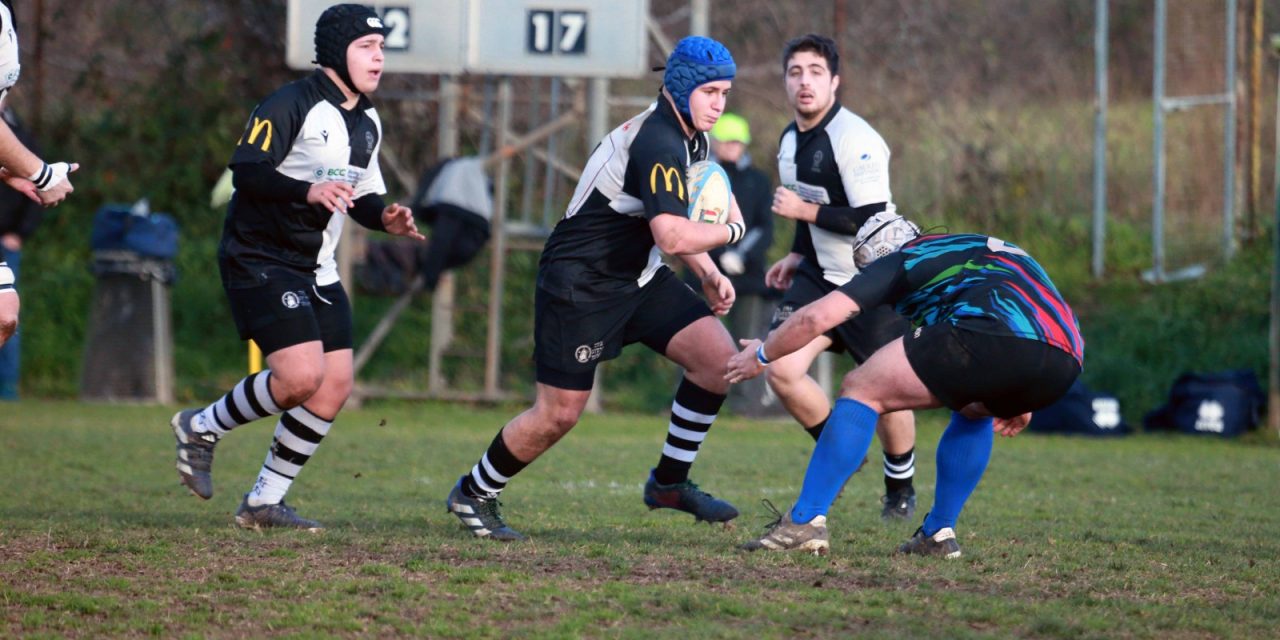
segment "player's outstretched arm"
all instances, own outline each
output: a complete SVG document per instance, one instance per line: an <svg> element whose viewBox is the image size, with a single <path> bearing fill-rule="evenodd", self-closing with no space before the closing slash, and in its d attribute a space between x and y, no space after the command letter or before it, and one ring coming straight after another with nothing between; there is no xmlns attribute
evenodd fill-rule
<svg viewBox="0 0 1280 640"><path fill-rule="evenodd" d="M795 352L826 331L857 315L860 311L859 305L841 291L835 291L796 311L780 326L769 334L766 340L739 340L744 349L729 360L725 379L733 384L758 376L771 361Z"/></svg>

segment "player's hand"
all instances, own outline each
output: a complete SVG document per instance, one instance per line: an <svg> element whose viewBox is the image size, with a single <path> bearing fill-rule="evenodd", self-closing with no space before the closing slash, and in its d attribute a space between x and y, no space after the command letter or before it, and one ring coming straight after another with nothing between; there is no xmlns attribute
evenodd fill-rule
<svg viewBox="0 0 1280 640"><path fill-rule="evenodd" d="M1032 413L1025 413L1018 416L1007 418L993 417L993 428L996 433L1006 437L1012 437L1017 435L1028 426Z"/></svg>
<svg viewBox="0 0 1280 640"><path fill-rule="evenodd" d="M816 218L816 212L817 206L804 200L795 192L784 187L777 187L774 194L771 209L773 213L782 217L795 220L810 220Z"/></svg>
<svg viewBox="0 0 1280 640"><path fill-rule="evenodd" d="M727 364L727 372L724 378L731 383L739 383L757 376L765 369L756 358L756 351L764 343L758 339L740 339L739 344L745 348L730 358Z"/></svg>
<svg viewBox="0 0 1280 640"><path fill-rule="evenodd" d="M729 312L736 299L736 293L729 279L717 270L702 278L701 282L704 293L713 313L718 316L724 316Z"/></svg>
<svg viewBox="0 0 1280 640"><path fill-rule="evenodd" d="M25 178L12 173L6 168L0 167L0 180L11 188L21 193L34 202L44 205L38 194L38 190L33 182Z"/></svg>
<svg viewBox="0 0 1280 640"><path fill-rule="evenodd" d="M327 211L344 213L353 206L354 198L354 187L346 182L331 181L312 184L307 193L307 204L318 206Z"/></svg>
<svg viewBox="0 0 1280 640"><path fill-rule="evenodd" d="M43 206L47 208L56 206L62 202L74 189L69 178L69 174L79 169L79 163L58 162L46 165L53 175L45 187L36 191L36 195Z"/></svg>
<svg viewBox="0 0 1280 640"><path fill-rule="evenodd" d="M382 213L382 221L384 226L389 234L403 236L422 241L426 239L418 230L411 209L397 203L392 203L385 208Z"/></svg>
<svg viewBox="0 0 1280 640"><path fill-rule="evenodd" d="M786 290L790 288L802 257L795 253L790 253L770 267L765 278L766 286L779 290Z"/></svg>

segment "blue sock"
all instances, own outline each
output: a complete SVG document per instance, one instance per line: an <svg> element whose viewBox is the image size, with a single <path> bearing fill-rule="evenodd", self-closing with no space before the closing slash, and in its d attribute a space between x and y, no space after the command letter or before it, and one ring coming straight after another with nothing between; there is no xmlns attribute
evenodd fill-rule
<svg viewBox="0 0 1280 640"><path fill-rule="evenodd" d="M990 460L994 438L991 418L969 419L954 411L951 420L939 442L936 456L937 476L934 505L924 521L923 530L924 535L932 535L942 528L953 528L965 503L978 484Z"/></svg>
<svg viewBox="0 0 1280 640"><path fill-rule="evenodd" d="M859 466L866 455L875 432L878 415L872 408L855 400L842 398L837 401L816 445L806 472L801 494L791 513L793 522L806 523L819 515L826 515L832 503L847 480Z"/></svg>

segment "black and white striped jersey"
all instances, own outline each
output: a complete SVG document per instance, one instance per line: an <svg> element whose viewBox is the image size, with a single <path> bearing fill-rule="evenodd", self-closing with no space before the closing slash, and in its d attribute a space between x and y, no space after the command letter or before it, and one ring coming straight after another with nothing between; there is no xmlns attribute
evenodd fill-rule
<svg viewBox="0 0 1280 640"><path fill-rule="evenodd" d="M320 70L279 89L256 106L228 165L267 163L283 176L310 183L349 181L355 188L354 198L386 192L377 157L381 141L381 123L371 102L363 94L350 112L339 107L345 99L340 89ZM226 286L245 287L259 283L265 267L281 267L314 275L317 286L338 282L335 252L347 215L325 210L281 193L279 198L254 197L238 191L229 204L219 255Z"/></svg>
<svg viewBox="0 0 1280 640"><path fill-rule="evenodd" d="M818 222L799 224L793 250L805 257L800 268L819 269L822 279L841 286L859 272L854 261L853 240L858 228L873 214L883 210L894 211L889 180L890 151L883 139L865 120L836 103L820 123L808 131L800 132L794 122L785 129L780 140L778 163L781 184L797 193L806 201L820 205Z"/></svg>
<svg viewBox="0 0 1280 640"><path fill-rule="evenodd" d="M577 301L606 300L636 292L648 283L663 264L648 222L660 214L687 215L688 203L685 180L688 165L707 158L708 141L705 132L686 137L670 103L662 96L646 110L619 126L601 141L590 156L563 219L556 225L544 248L540 261L538 286L562 299Z"/></svg>

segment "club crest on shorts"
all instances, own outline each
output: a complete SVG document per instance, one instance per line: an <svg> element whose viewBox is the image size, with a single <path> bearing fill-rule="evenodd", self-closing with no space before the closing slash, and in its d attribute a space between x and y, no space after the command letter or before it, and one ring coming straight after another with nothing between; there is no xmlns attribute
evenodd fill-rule
<svg viewBox="0 0 1280 640"><path fill-rule="evenodd" d="M584 364L590 361L598 359L601 356L603 348L603 342L598 342L590 346L584 344L576 348L574 354L576 360L580 363Z"/></svg>
<svg viewBox="0 0 1280 640"><path fill-rule="evenodd" d="M305 295L292 291L287 291L282 294L281 302L285 308L291 309L295 309L309 304L309 300Z"/></svg>

